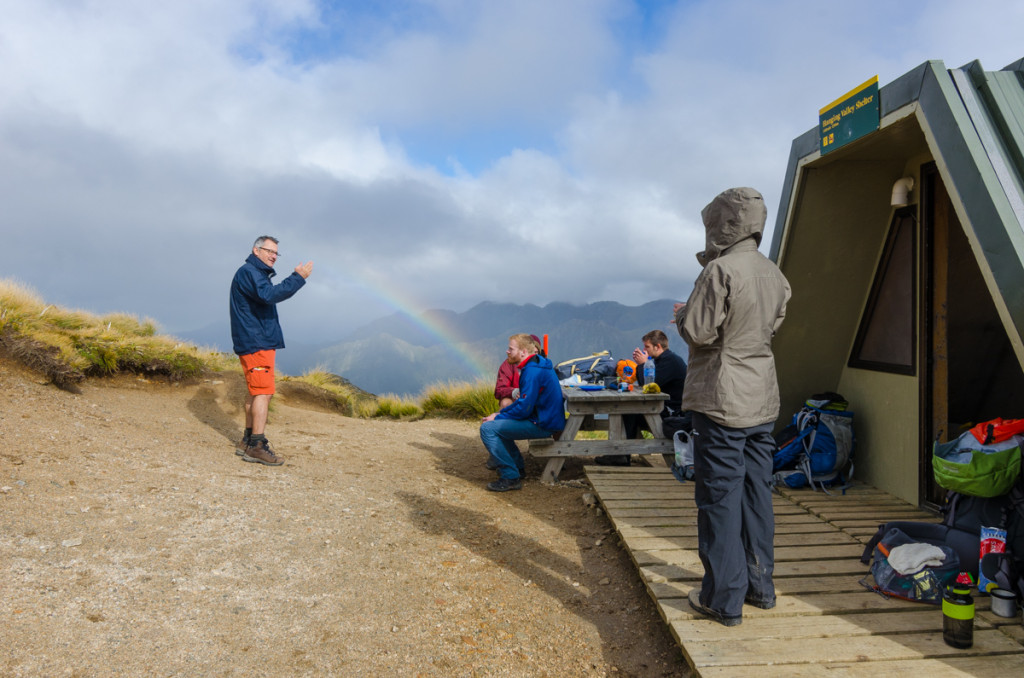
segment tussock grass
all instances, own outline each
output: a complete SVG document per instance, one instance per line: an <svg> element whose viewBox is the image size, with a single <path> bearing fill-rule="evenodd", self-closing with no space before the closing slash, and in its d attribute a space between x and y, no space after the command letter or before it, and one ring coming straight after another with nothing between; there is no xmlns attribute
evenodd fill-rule
<svg viewBox="0 0 1024 678"><path fill-rule="evenodd" d="M207 370L221 370L231 364L230 357L157 333L156 322L121 313L100 316L77 310L69 310L45 303L31 289L12 280L0 279L0 350L30 368L43 373L58 387L73 390L85 377L108 375L122 371L166 376L175 380L197 376Z"/></svg>
<svg viewBox="0 0 1024 678"><path fill-rule="evenodd" d="M322 367L317 367L306 371L301 376L295 377L279 375L279 380L302 383L319 390L324 398L339 406L339 410L348 416L361 417L373 416L372 411L376 409L377 398L372 394L366 392L352 384L344 378L327 371Z"/></svg>
<svg viewBox="0 0 1024 678"><path fill-rule="evenodd" d="M420 405L414 399L390 394L378 397L375 404L360 411L360 416L371 417L381 417L402 420L413 420L423 418L424 412Z"/></svg>
<svg viewBox="0 0 1024 678"><path fill-rule="evenodd" d="M484 417L498 410L498 403L493 394L494 384L483 380L472 383L455 383L451 382L429 386L422 395L420 405L426 415L471 419Z"/></svg>
<svg viewBox="0 0 1024 678"><path fill-rule="evenodd" d="M78 384L88 377L109 375L120 372L160 375L176 380L199 376L204 373L238 370L236 356L201 347L161 334L154 321L120 313L99 316L82 311L65 309L46 303L30 288L9 279L0 279L0 352L49 378L54 385L67 390L76 390ZM355 417L412 420L430 416L477 420L498 410L498 404L493 395L493 384L483 380L472 383L440 383L427 387L419 398L387 394L376 396L360 389L343 378L318 367L298 377L279 375L280 380L304 383L318 391L318 397L331 401L344 414Z"/></svg>
<svg viewBox="0 0 1024 678"><path fill-rule="evenodd" d="M363 418L372 418L379 417L402 420L418 419L423 417L423 410L414 399L388 394L377 396L360 389L345 379L327 371L321 366L308 371L299 377L282 377L283 380L304 383L327 392L348 416Z"/></svg>
<svg viewBox="0 0 1024 678"><path fill-rule="evenodd" d="M343 379L319 367L298 377L284 377L283 379L302 382L330 391L339 403L344 403L346 413L358 418L385 418L397 420L415 420L428 416L467 419L477 419L498 410L498 404L493 395L493 384L483 381L471 384L450 382L428 386L419 398L387 394L376 396L365 392Z"/></svg>

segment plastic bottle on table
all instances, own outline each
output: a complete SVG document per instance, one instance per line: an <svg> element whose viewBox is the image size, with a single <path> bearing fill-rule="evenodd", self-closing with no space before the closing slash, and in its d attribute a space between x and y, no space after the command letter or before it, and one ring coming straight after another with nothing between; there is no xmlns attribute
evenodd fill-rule
<svg viewBox="0 0 1024 678"><path fill-rule="evenodd" d="M653 358L648 357L643 366L644 382L645 385L655 383L655 367Z"/></svg>

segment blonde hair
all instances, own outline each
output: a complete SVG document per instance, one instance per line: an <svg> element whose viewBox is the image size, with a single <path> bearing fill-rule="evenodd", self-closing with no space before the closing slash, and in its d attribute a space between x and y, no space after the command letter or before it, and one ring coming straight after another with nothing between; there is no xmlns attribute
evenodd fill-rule
<svg viewBox="0 0 1024 678"><path fill-rule="evenodd" d="M521 333L510 336L509 340L513 342L522 350L526 350L532 353L539 353L541 348L539 344L534 339L530 334Z"/></svg>

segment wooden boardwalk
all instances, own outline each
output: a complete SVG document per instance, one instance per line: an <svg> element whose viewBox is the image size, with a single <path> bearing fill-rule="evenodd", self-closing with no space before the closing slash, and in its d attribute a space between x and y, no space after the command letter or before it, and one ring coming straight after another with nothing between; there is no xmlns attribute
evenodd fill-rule
<svg viewBox="0 0 1024 678"><path fill-rule="evenodd" d="M692 483L679 484L665 467L587 467L586 472L600 502L621 537L662 616L671 629L696 677L903 676L1024 676L1024 628L1019 614L1015 619L1000 618L990 613L986 597L977 597L973 649L953 649L942 641L942 612L937 606L885 598L858 583L870 570L859 561L865 543L881 524L890 520L937 520L934 516L878 490L863 485L852 487L845 496L790 490L774 497L777 607L769 611L746 606L742 625L730 628L694 615L686 599L690 589L699 585L703 570L697 552L696 519Z"/></svg>

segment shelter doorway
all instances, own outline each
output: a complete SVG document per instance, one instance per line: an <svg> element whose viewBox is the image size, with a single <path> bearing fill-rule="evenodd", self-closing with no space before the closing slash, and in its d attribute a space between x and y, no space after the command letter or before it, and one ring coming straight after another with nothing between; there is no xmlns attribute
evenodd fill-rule
<svg viewBox="0 0 1024 678"><path fill-rule="evenodd" d="M1024 392L1024 373L1008 338L974 253L935 165L922 166L920 288L920 405L919 496L922 505L937 507L943 505L945 490L935 483L931 463L932 447L935 440L950 440L972 425L995 417L1023 418L1024 410L1019 394Z"/></svg>

